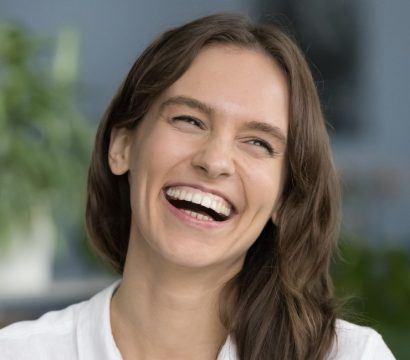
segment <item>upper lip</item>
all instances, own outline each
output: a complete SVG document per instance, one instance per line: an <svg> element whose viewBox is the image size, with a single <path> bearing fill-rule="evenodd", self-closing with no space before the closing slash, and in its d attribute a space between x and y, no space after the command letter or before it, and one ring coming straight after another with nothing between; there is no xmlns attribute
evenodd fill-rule
<svg viewBox="0 0 410 360"><path fill-rule="evenodd" d="M236 207L232 200L225 194L218 190L209 188L202 185L183 182L173 182L175 183L170 183L165 186L165 188L176 186L188 186L203 191L201 192L206 192L214 194L222 198L228 203L230 204L234 213L236 213Z"/></svg>

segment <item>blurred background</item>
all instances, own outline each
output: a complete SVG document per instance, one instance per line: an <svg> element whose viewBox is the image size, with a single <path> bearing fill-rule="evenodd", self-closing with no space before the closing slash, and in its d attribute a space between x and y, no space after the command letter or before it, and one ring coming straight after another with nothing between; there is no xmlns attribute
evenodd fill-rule
<svg viewBox="0 0 410 360"><path fill-rule="evenodd" d="M341 239L341 259L337 260L332 269L339 296L354 295L348 304L349 320L371 326L381 333L397 358L407 358L410 335L410 165L409 161L410 105L410 42L410 1L335 0L285 1L244 0L193 2L188 0L120 1L59 1L0 0L0 328L20 319L33 319L47 311L61 308L87 298L112 282L115 277L90 251L86 238L83 221L86 172L96 127L108 103L137 56L152 39L162 31L198 17L220 11L238 11L258 20L278 20L292 30L301 45L313 70L328 122L336 163L342 179L344 196L344 217Z"/></svg>

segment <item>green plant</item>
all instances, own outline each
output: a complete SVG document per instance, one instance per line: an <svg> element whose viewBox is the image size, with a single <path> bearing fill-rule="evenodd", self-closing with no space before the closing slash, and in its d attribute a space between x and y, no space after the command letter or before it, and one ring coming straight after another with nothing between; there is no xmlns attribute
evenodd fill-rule
<svg viewBox="0 0 410 360"><path fill-rule="evenodd" d="M62 31L57 41L45 41L29 36L23 28L12 23L4 23L0 24L0 245L6 245L11 229L16 226L29 226L33 208L46 205L52 209L53 213L78 223L83 209L83 193L91 136L90 127L76 106L76 85L78 50L78 34L69 29ZM57 45L51 56L51 45Z"/></svg>
<svg viewBox="0 0 410 360"><path fill-rule="evenodd" d="M343 236L340 247L342 260L335 263L332 272L337 292L341 296L353 296L348 303L348 312L352 314L347 320L373 327L382 334L386 342L398 358L407 358L410 354L408 350L408 338L410 338L410 314L409 310L410 298L410 252L404 248L394 248L381 245L377 246L362 245L359 241Z"/></svg>

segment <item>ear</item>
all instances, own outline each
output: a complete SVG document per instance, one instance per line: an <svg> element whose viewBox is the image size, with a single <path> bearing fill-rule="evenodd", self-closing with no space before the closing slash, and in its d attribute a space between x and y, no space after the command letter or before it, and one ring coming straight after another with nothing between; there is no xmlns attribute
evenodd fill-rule
<svg viewBox="0 0 410 360"><path fill-rule="evenodd" d="M278 211L280 207L281 203L281 199L279 199L276 203L272 210L271 215L271 219L274 225L275 224L276 226L277 222L277 219Z"/></svg>
<svg viewBox="0 0 410 360"><path fill-rule="evenodd" d="M130 166L130 159L129 159L132 140L132 132L126 128L122 127L123 128L113 128L110 135L110 142L108 154L108 160L111 171L114 175L123 175L129 170Z"/></svg>
<svg viewBox="0 0 410 360"><path fill-rule="evenodd" d="M272 211L271 218L272 223L276 225L277 213L276 209L273 213Z"/></svg>

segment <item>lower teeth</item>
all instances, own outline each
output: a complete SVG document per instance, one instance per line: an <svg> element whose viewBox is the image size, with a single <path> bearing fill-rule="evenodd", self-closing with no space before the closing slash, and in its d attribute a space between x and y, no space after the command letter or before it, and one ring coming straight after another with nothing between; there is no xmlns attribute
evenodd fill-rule
<svg viewBox="0 0 410 360"><path fill-rule="evenodd" d="M180 209L192 217L197 219L199 220L208 221L212 221L214 220L210 217L206 215L200 214L196 212L184 209Z"/></svg>

